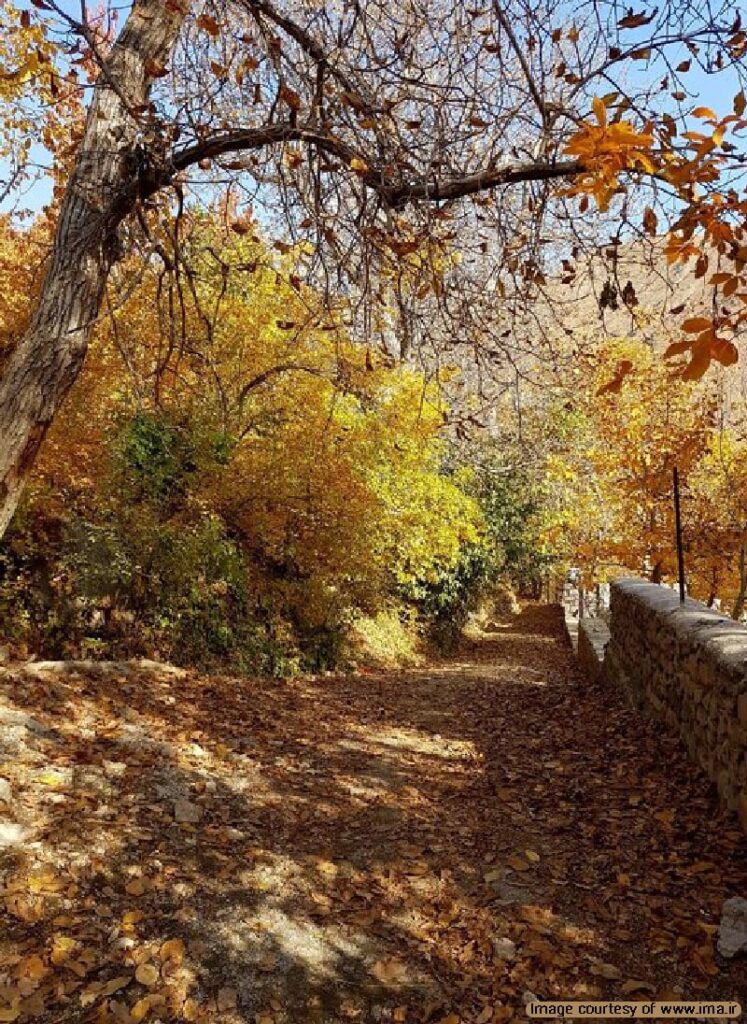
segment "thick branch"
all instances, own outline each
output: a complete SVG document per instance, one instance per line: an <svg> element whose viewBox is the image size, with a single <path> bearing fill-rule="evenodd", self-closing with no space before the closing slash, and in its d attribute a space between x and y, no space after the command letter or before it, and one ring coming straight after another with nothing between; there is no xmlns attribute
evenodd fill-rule
<svg viewBox="0 0 747 1024"><path fill-rule="evenodd" d="M321 377L325 376L323 371L315 367L297 363L287 363L271 367L255 376L242 387L238 397L238 404L241 406L252 392L274 377L289 372L299 372Z"/></svg>
<svg viewBox="0 0 747 1024"><path fill-rule="evenodd" d="M255 150L290 141L303 142L339 159L349 167L355 161L368 169L355 172L367 186L377 193L390 208L400 208L411 202L426 201L448 201L475 194L504 185L527 181L544 181L579 175L587 169L581 162L574 160L526 161L492 167L470 174L440 179L393 183L382 169L369 166L363 157L341 140L313 129L287 124L277 124L254 129L239 130L219 134L174 153L169 164L164 171L169 177L206 159L216 159L229 154ZM165 182L159 179L153 182L153 190L162 187Z"/></svg>

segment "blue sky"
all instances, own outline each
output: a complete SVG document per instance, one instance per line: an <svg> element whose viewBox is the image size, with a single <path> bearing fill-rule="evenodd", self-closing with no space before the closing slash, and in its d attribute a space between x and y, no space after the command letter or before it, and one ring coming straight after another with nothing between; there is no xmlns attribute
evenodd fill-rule
<svg viewBox="0 0 747 1024"><path fill-rule="evenodd" d="M736 75L733 70L728 70L717 75L707 75L694 63L686 79L690 91L695 95L695 103L713 108L717 115L724 116L732 111L733 98L739 87ZM34 211L42 208L51 199L51 182L47 177L43 177L31 183L25 189L20 207ZM32 159L40 164L48 163L48 155L42 146L36 146L32 151ZM79 0L62 0L61 7L70 11L74 15L79 16ZM121 25L129 9L129 4L117 5ZM649 79L653 73L650 68L642 72ZM7 202L0 210L11 208ZM90 7L95 9L96 3L92 0ZM683 49L683 57L688 55ZM12 202L17 203L17 197Z"/></svg>

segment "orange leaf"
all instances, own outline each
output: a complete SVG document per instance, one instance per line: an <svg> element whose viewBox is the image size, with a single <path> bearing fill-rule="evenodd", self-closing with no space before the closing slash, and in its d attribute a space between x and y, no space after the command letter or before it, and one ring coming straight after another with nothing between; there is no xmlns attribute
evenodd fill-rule
<svg viewBox="0 0 747 1024"><path fill-rule="evenodd" d="M713 326L712 322L709 318L701 317L695 317L685 320L681 328L687 333L700 333L711 328Z"/></svg>
<svg viewBox="0 0 747 1024"><path fill-rule="evenodd" d="M197 23L198 27L208 32L213 37L217 37L219 33L219 26L215 18L207 14L202 14L197 19Z"/></svg>
<svg viewBox="0 0 747 1024"><path fill-rule="evenodd" d="M605 127L607 123L607 114L606 107L603 100L595 96L592 103L594 112L601 127Z"/></svg>
<svg viewBox="0 0 747 1024"><path fill-rule="evenodd" d="M691 341L683 340L683 341L671 343L663 353L663 357L666 359L679 355L687 351L691 348L693 343Z"/></svg>
<svg viewBox="0 0 747 1024"><path fill-rule="evenodd" d="M656 213L650 208L646 207L643 217L643 222L644 228L648 234L655 235L657 230L658 220Z"/></svg>
<svg viewBox="0 0 747 1024"><path fill-rule="evenodd" d="M683 370L681 375L684 380L697 380L701 379L709 367L711 360L711 350L710 341L705 345L700 339L692 348L691 360Z"/></svg>
<svg viewBox="0 0 747 1024"><path fill-rule="evenodd" d="M738 361L739 355L737 347L732 342L719 338L715 338L711 343L711 356L724 366L734 365Z"/></svg>

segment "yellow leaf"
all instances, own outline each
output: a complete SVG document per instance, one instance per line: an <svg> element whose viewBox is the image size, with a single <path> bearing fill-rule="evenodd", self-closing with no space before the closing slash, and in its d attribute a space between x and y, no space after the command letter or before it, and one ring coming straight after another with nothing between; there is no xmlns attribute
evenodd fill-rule
<svg viewBox="0 0 747 1024"><path fill-rule="evenodd" d="M55 772L46 772L41 775L35 780L45 785L57 788L64 786L66 781L65 777Z"/></svg>
<svg viewBox="0 0 747 1024"><path fill-rule="evenodd" d="M400 983L406 980L407 974L407 968L403 962L394 957L391 957L377 961L372 967L371 972L377 980L385 984L392 983Z"/></svg>
<svg viewBox="0 0 747 1024"><path fill-rule="evenodd" d="M132 976L117 976L106 983L100 991L99 995L103 998L105 998L119 991L128 985L129 985L132 980Z"/></svg>
<svg viewBox="0 0 747 1024"><path fill-rule="evenodd" d="M164 942L160 949L160 958L165 961L169 960L180 966L183 961L185 952L185 946L183 941L177 938Z"/></svg>
<svg viewBox="0 0 747 1024"><path fill-rule="evenodd" d="M592 103L594 112L601 127L606 127L607 121L607 113L604 101L598 97L594 97Z"/></svg>
<svg viewBox="0 0 747 1024"><path fill-rule="evenodd" d="M506 859L506 863L514 870L519 872L523 872L528 870L530 866L529 863L518 856L511 856Z"/></svg>
<svg viewBox="0 0 747 1024"><path fill-rule="evenodd" d="M622 976L621 971L615 965L607 963L598 963L592 965L590 969L593 975L610 980L619 980Z"/></svg>
<svg viewBox="0 0 747 1024"><path fill-rule="evenodd" d="M48 969L39 955L31 955L20 962L17 968L18 977L28 978L34 980L38 980L44 977L48 973Z"/></svg>
<svg viewBox="0 0 747 1024"><path fill-rule="evenodd" d="M703 119L716 119L716 114L712 109L704 106L700 106L693 109L692 116Z"/></svg>
<svg viewBox="0 0 747 1024"><path fill-rule="evenodd" d="M136 1002L130 1011L130 1019L138 1024L142 1021L150 1014L152 1007L152 999L149 995Z"/></svg>
<svg viewBox="0 0 747 1024"><path fill-rule="evenodd" d="M183 1004L181 1013L184 1020L191 1021L197 1021L200 1015L200 1008L198 1003L194 999L188 998Z"/></svg>
<svg viewBox="0 0 747 1024"><path fill-rule="evenodd" d="M54 937L51 955L52 963L58 966L66 962L78 945L77 941L67 936L59 935Z"/></svg>
<svg viewBox="0 0 747 1024"><path fill-rule="evenodd" d="M135 973L136 980L141 984L147 987L153 987L157 984L159 977L159 971L155 964L151 963L143 963L138 966Z"/></svg>
<svg viewBox="0 0 747 1024"><path fill-rule="evenodd" d="M361 159L357 157L353 157L350 162L350 167L355 171L360 174L364 174L368 172L369 168L366 162Z"/></svg>
<svg viewBox="0 0 747 1024"><path fill-rule="evenodd" d="M650 984L644 981L635 979L631 979L624 982L622 989L623 994L630 994L643 991L653 991L654 987Z"/></svg>

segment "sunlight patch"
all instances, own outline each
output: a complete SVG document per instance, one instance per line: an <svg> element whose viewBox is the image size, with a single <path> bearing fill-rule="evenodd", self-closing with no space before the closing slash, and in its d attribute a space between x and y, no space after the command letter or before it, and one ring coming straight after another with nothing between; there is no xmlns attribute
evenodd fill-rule
<svg viewBox="0 0 747 1024"><path fill-rule="evenodd" d="M362 726L351 724L350 729L366 738L367 742L359 743L353 740L341 739L338 744L345 749L361 750L371 754L370 742L389 748L448 759L459 758L474 758L478 755L475 746L472 742L403 728L379 729L368 726Z"/></svg>
<svg viewBox="0 0 747 1024"><path fill-rule="evenodd" d="M250 917L243 916L236 920L223 920L218 925L217 932L220 943L234 955L241 954L251 964L268 965L271 959L302 967L315 980L337 978L344 963L360 962L370 954L370 941L363 935L352 937L336 925L319 925L304 917L293 917L276 907L264 906Z"/></svg>

